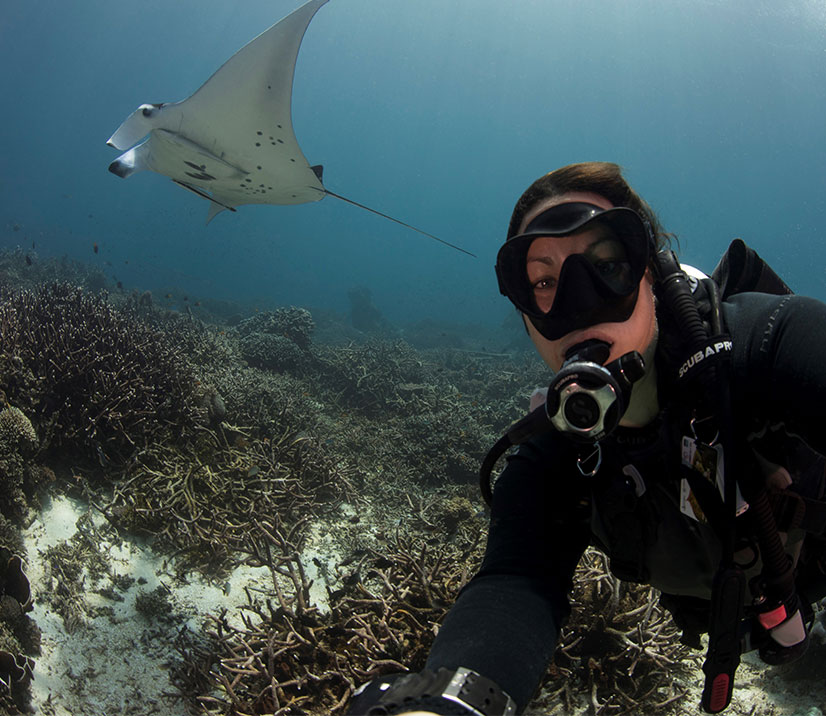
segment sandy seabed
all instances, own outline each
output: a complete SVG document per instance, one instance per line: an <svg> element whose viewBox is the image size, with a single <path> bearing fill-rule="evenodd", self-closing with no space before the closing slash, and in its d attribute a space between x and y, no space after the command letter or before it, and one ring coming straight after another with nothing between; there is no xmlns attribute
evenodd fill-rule
<svg viewBox="0 0 826 716"><path fill-rule="evenodd" d="M32 688L33 704L38 714L60 716L113 716L117 714L143 716L179 716L188 710L170 680L170 667L177 657L175 637L184 629L198 630L206 616L228 608L229 619L245 599L245 588L267 589L272 579L266 568L239 567L221 584L212 584L193 574L183 583L167 557L156 554L146 542L116 538L100 541L100 532L95 533L98 552L108 557L110 583L99 579L84 593L78 611L87 617L71 626L40 597L54 587L51 568L43 556L46 549L77 536L87 523L106 529L105 519L80 501L64 497L54 497L25 532L29 575L35 598L32 615L42 632L41 654L37 659ZM826 710L826 640L822 611L807 655L797 663L783 667L765 668L754 655L746 655L737 675L733 702L726 713L735 716L822 716ZM684 685L690 692L676 704L673 713L684 715L700 713L698 703L703 674L699 670ZM138 606L139 597L159 591L167 596L167 613L149 611ZM584 694L581 706L571 713L578 716L595 713ZM308 555L307 563L312 564L314 555Z"/></svg>

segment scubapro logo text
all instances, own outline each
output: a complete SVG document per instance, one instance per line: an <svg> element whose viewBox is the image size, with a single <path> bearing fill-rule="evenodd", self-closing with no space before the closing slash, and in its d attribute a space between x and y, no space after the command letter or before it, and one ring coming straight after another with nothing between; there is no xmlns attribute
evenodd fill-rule
<svg viewBox="0 0 826 716"><path fill-rule="evenodd" d="M681 378L691 369L706 358L715 356L720 353L729 353L732 349L732 343L729 339L710 344L703 349L696 352L685 361L681 366L679 370L679 377Z"/></svg>

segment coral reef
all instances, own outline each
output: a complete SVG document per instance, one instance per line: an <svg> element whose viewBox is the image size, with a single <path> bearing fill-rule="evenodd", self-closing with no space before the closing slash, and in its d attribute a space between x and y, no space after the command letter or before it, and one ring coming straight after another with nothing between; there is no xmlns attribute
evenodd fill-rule
<svg viewBox="0 0 826 716"><path fill-rule="evenodd" d="M4 488L0 492L0 514L7 516L23 516L28 506L28 497L34 494L37 488L50 481L53 475L47 468L35 464L26 459L37 449L38 443L37 435L31 422L21 410L8 404L0 412L0 479ZM6 399L0 390L0 399Z"/></svg>
<svg viewBox="0 0 826 716"><path fill-rule="evenodd" d="M537 706L541 705L545 714L569 714L577 700L576 693L587 693L595 714L633 714L658 712L686 696L687 689L678 686L675 677L686 674L701 661L701 656L680 642L681 631L674 623L669 613L659 605L657 591L649 587L621 582L608 571L608 558L596 549L589 549L577 567L570 619L561 632L553 667L544 684L545 692Z"/></svg>
<svg viewBox="0 0 826 716"><path fill-rule="evenodd" d="M301 539L264 520L249 546L272 571L273 595L262 600L248 593L242 627L232 625L225 612L213 618L206 643L181 645L184 662L197 665L178 686L200 691L198 699L209 714L341 714L356 684L385 673L422 668L437 625L454 595L470 575L466 565L478 556L480 531L464 534L460 545L433 550L419 540L396 536L384 550L367 553L357 563L339 567L343 587L330 595L330 611L322 611L309 600L310 583L299 556ZM216 679L220 695L203 695L203 684Z"/></svg>
<svg viewBox="0 0 826 716"><path fill-rule="evenodd" d="M204 627L184 626L167 587L139 591L134 608L154 638L175 639L180 659L170 669L173 682L194 713L234 715L342 714L356 685L381 674L421 668L439 622L480 561L486 525L476 488L478 464L501 430L525 411L529 392L549 379L537 358L467 349L472 341L430 339L437 327L419 326L421 351L398 338L380 339L389 327L364 304L359 309L371 337L329 344L318 342L310 312L294 307L259 313L232 326L208 324L188 305L178 313L140 292L110 298L61 283L10 291L0 294L0 382L9 399L0 413L0 536L9 546L0 611L0 626L25 623L7 599L24 599L16 528L42 489L72 492L105 518L112 533L145 536L168 557L167 575L181 581L193 570L224 580L234 567L264 567L272 585L228 594L224 610L210 614ZM665 707L680 695L665 676L692 662L651 591L618 584L606 571L602 554L590 553L579 567L571 622L562 635L556 663L535 706L544 713L561 712L584 695L596 713L622 713ZM92 589L115 605L129 585L113 573L92 520L83 518L74 537L45 549L44 595L66 633L84 633L111 605L91 612L79 595ZM18 657L5 673L15 677L26 671L24 631L11 631L19 641L6 651Z"/></svg>
<svg viewBox="0 0 826 716"><path fill-rule="evenodd" d="M304 350L308 349L315 326L312 316L308 310L296 307L289 307L260 313L239 323L237 329L242 338L254 333L278 335L288 339Z"/></svg>
<svg viewBox="0 0 826 716"><path fill-rule="evenodd" d="M363 344L334 349L319 348L317 353L320 363L318 379L330 393L331 399L344 409L359 411L372 418L388 410L402 411L410 402L421 403L417 388L427 393L432 391L432 387L424 384L427 372L420 356L404 341L386 341L371 339Z"/></svg>
<svg viewBox="0 0 826 716"><path fill-rule="evenodd" d="M31 422L20 409L12 406L8 406L0 411L0 456L12 452L29 452L34 450L38 445L37 435Z"/></svg>
<svg viewBox="0 0 826 716"><path fill-rule="evenodd" d="M4 385L9 401L24 410L38 427L43 448L79 455L102 463L125 461L134 451L169 434L179 433L196 419L191 398L195 379L184 357L169 338L118 312L104 297L89 294L66 283L51 283L37 290L5 293L0 300L0 335L4 336L0 358L0 384Z"/></svg>
<svg viewBox="0 0 826 716"><path fill-rule="evenodd" d="M251 366L279 372L286 372L293 371L300 367L307 359L306 353L293 341L283 336L269 333L250 333L240 340L241 354Z"/></svg>
<svg viewBox="0 0 826 716"><path fill-rule="evenodd" d="M35 289L47 283L57 281L68 282L94 293L109 288L110 283L99 267L77 261L66 256L56 257L40 257L33 247L27 250L19 247L12 249L0 248L0 290L8 290Z"/></svg>
<svg viewBox="0 0 826 716"><path fill-rule="evenodd" d="M26 614L31 608L31 591L28 579L23 569L22 559L4 546L0 546L0 709L4 713L16 714L26 712L29 699L28 684L33 675L35 663L31 656L39 653L40 637L38 629Z"/></svg>
<svg viewBox="0 0 826 716"><path fill-rule="evenodd" d="M227 425L217 432L203 431L201 441L188 448L157 446L143 451L116 485L110 503L101 508L110 520L126 529L152 535L159 544L164 544L175 550L182 570L194 568L216 574L238 560L237 556L260 515L279 514L287 524L298 524L330 511L343 499L352 497L352 486L345 471L326 456L312 439L287 432L264 439L253 439L240 430Z"/></svg>

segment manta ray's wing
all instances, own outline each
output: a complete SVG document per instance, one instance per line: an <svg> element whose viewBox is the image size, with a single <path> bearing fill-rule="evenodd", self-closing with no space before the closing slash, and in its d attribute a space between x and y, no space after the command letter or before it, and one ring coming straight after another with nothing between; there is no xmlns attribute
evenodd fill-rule
<svg viewBox="0 0 826 716"><path fill-rule="evenodd" d="M167 176L187 189L212 200L209 219L222 210L244 204L296 204L319 200L325 196L319 169L311 167L298 145L291 123L291 98L295 63L303 36L314 14L328 0L310 0L243 47L225 63L189 98L177 103L141 105L117 130L108 141L108 145L127 151L110 165L110 171L124 178L145 168Z"/></svg>

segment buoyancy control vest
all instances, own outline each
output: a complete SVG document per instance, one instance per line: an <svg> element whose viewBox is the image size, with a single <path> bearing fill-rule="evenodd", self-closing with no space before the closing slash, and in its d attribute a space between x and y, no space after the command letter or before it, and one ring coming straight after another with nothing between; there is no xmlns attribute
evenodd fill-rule
<svg viewBox="0 0 826 716"><path fill-rule="evenodd" d="M809 639L804 620L809 600L822 597L826 589L822 557L826 506L823 500L825 460L799 440L778 431L770 436L777 450L773 458L767 455L767 430L746 432L744 416L733 416L725 358L731 347L719 309L722 299L747 291L789 295L790 289L753 250L737 239L730 247L710 279L688 278L672 255L660 255L660 342L658 354L664 388L659 395L674 395L663 412L667 416L659 428L661 450L638 451L622 445L622 435L611 436L618 450L602 450L607 476L593 484L594 516L591 528L609 554L612 571L623 579L651 583L665 592L663 601L684 631L684 642L699 646L699 632L709 631L709 648L704 668L707 677L701 706L709 713L721 712L729 703L741 651L753 637L766 663L783 663L804 653ZM807 555L800 570L794 571L806 529L816 556ZM766 473L781 473L792 483L767 490ZM662 446L680 449L678 469L672 456ZM680 475L679 491L667 476ZM645 481L659 470L665 476Z"/></svg>
<svg viewBox="0 0 826 716"><path fill-rule="evenodd" d="M699 644L699 632L710 631L703 708L716 714L728 705L744 640L745 606L756 601L765 605L751 610L763 627L798 608L799 600L778 532L808 531L807 540L822 551L826 504L822 500L824 458L779 432L748 433L732 419L725 360L731 348L721 319L720 302L743 291L790 295L791 290L752 249L735 239L709 279L685 274L671 252L663 253L655 289L659 298L660 340L658 347L658 375L666 384L660 395L676 395L657 422L642 431L615 430L597 444L602 469L594 468L592 532L610 557L611 571L624 580L654 584L664 592L663 603L673 611L688 643ZM768 594L747 593L745 573L734 558L743 538L751 540L755 555L767 556L770 575L761 582L756 576L748 586ZM823 561L814 558L797 570L807 580L799 589L806 601L826 594ZM760 462L785 466L792 476L794 490L776 490L768 500ZM490 500L489 474L496 456L506 449L504 436L482 464L483 495ZM528 424L524 419L509 430L510 444L524 440ZM715 479L721 472L738 476L719 491ZM680 475L679 491L655 475ZM753 499L747 519L734 518ZM782 651L769 657L780 661L795 650ZM759 573L764 566L755 560L750 569ZM764 446L773 441L774 454ZM740 482L746 499L736 489Z"/></svg>

